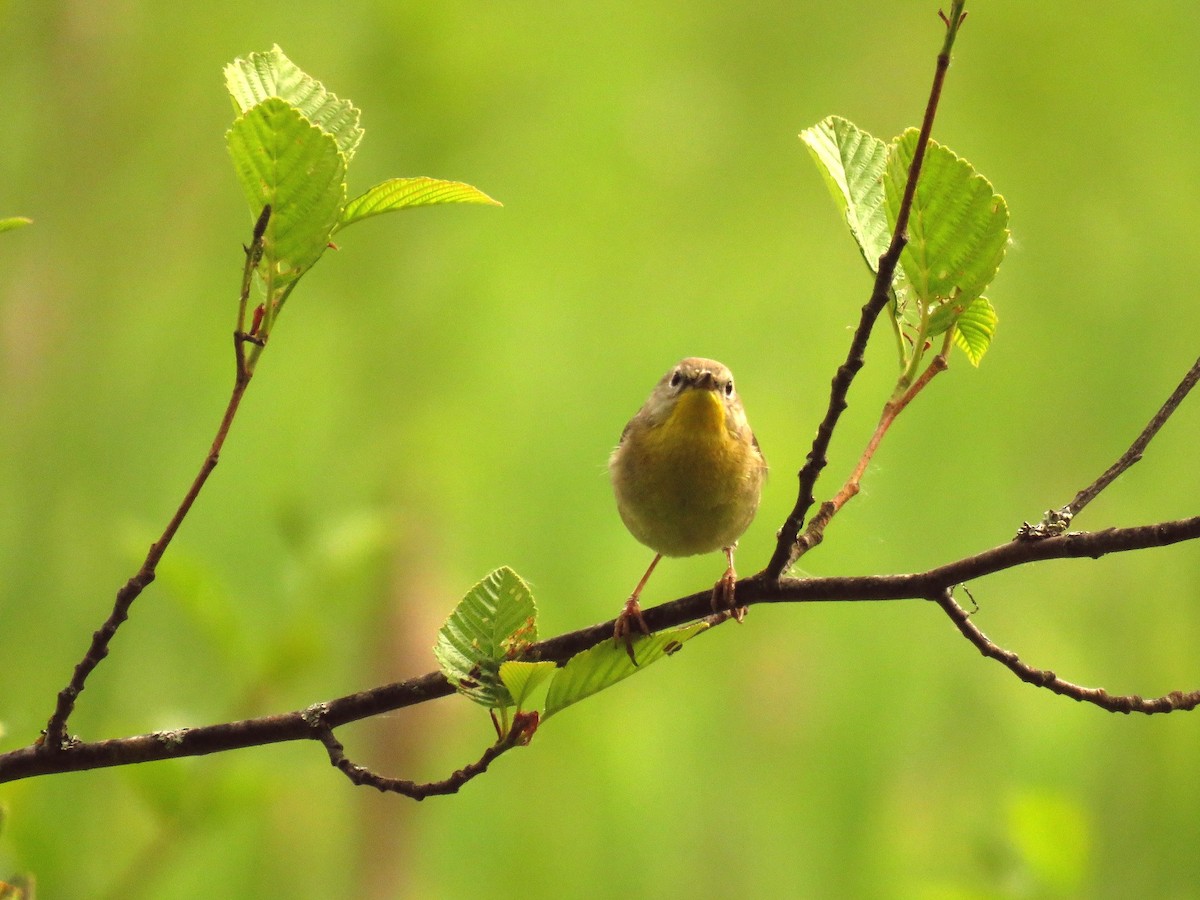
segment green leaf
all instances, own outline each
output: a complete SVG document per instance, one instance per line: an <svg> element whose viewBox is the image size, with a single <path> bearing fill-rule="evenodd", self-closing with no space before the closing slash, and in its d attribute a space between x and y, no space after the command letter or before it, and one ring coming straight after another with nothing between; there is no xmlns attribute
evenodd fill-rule
<svg viewBox="0 0 1200 900"><path fill-rule="evenodd" d="M571 658L565 666L557 672L548 690L543 721L551 715L630 676L643 671L654 662L677 651L681 645L709 627L704 621L690 625L636 638L634 644L638 665L633 665L623 644L607 640Z"/></svg>
<svg viewBox="0 0 1200 900"><path fill-rule="evenodd" d="M362 138L363 131L359 124L360 112L350 101L341 99L325 89L321 83L298 68L283 52L276 44L270 51L250 53L245 59L237 58L224 68L226 86L239 112L244 113L270 98L279 98L299 110L305 118L335 139L348 164Z"/></svg>
<svg viewBox="0 0 1200 900"><path fill-rule="evenodd" d="M557 671L556 663L548 661L533 662L519 661L510 661L500 664L499 675L518 709L525 709L530 696Z"/></svg>
<svg viewBox="0 0 1200 900"><path fill-rule="evenodd" d="M999 318L987 298L978 297L965 309L957 301L950 301L942 304L930 315L928 333L930 337L936 337L950 328L955 328L954 343L964 351L973 365L978 366L993 339Z"/></svg>
<svg viewBox="0 0 1200 900"><path fill-rule="evenodd" d="M270 299L275 300L320 258L327 246L345 201L345 160L333 138L309 122L298 110L279 98L268 98L240 116L227 134L227 145L252 214L256 217L267 203L273 208L264 237L264 254L259 269Z"/></svg>
<svg viewBox="0 0 1200 900"><path fill-rule="evenodd" d="M500 678L499 665L518 655L527 644L536 640L536 609L530 588L511 568L503 567L492 572L466 594L439 631L434 652L443 673L458 690L489 709L513 706L513 697Z"/></svg>
<svg viewBox="0 0 1200 900"><path fill-rule="evenodd" d="M879 257L885 252L890 241L891 230L884 204L883 176L887 159L887 145L842 117L830 116L800 133L823 176L829 190L842 213L871 271L877 271Z"/></svg>
<svg viewBox="0 0 1200 900"><path fill-rule="evenodd" d="M0 219L0 233L7 231L12 230L32 224L32 220L24 217L12 217L8 218Z"/></svg>
<svg viewBox="0 0 1200 900"><path fill-rule="evenodd" d="M337 227L339 229L366 218L387 212L428 205L455 203L471 203L497 205L501 204L483 192L468 184L425 177L393 178L376 185L358 197L346 204Z"/></svg>
<svg viewBox="0 0 1200 900"><path fill-rule="evenodd" d="M985 298L979 296L957 320L954 341L966 354L971 363L977 367L993 339L998 321L998 317L990 302Z"/></svg>
<svg viewBox="0 0 1200 900"><path fill-rule="evenodd" d="M913 292L928 309L950 298L965 307L981 295L995 275L1009 242L1008 211L1004 198L995 193L989 181L977 173L968 162L942 146L930 140L912 207L908 227L909 241L901 257L901 265ZM919 133L911 128L893 142L888 155L885 184L889 228L894 227Z"/></svg>

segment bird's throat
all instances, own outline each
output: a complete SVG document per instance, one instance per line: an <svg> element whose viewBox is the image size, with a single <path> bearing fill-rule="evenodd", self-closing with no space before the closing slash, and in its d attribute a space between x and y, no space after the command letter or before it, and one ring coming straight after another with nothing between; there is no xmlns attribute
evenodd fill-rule
<svg viewBox="0 0 1200 900"><path fill-rule="evenodd" d="M663 430L669 434L682 433L691 435L693 439L706 437L721 438L726 435L726 416L724 403L714 391L699 389L689 389L680 395L671 414L663 426Z"/></svg>

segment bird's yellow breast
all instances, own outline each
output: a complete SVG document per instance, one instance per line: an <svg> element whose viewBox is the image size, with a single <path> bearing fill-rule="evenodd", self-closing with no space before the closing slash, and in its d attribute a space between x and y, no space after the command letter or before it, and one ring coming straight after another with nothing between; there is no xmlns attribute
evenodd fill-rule
<svg viewBox="0 0 1200 900"><path fill-rule="evenodd" d="M640 542L670 557L710 552L733 544L747 528L757 508L764 467L748 427L730 430L725 402L714 390L684 390L663 422L631 430L614 460L618 506L625 524Z"/></svg>

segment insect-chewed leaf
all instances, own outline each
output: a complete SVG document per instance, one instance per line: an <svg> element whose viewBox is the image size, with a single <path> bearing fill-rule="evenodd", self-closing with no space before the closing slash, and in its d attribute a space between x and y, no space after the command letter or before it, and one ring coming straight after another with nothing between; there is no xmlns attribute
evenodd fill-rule
<svg viewBox="0 0 1200 900"><path fill-rule="evenodd" d="M500 677L500 665L520 653L527 644L536 641L536 607L529 587L512 568L503 567L494 571L468 591L439 631L434 652L443 673L461 692L489 708L502 708L514 705L512 696Z"/></svg>
<svg viewBox="0 0 1200 900"><path fill-rule="evenodd" d="M866 262L872 271L877 271L879 258L886 251L890 238L890 229L884 203L883 177L887 159L887 145L842 117L831 116L801 132L800 137L804 141L820 170L831 194L841 210Z"/></svg>
<svg viewBox="0 0 1200 900"><path fill-rule="evenodd" d="M425 177L393 178L376 185L346 204L337 227L339 229L360 220L387 212L429 205L456 203L470 203L496 205L502 205L480 190L468 184Z"/></svg>
<svg viewBox="0 0 1200 900"><path fill-rule="evenodd" d="M1004 198L995 193L989 181L975 171L971 164L940 144L929 141L907 228L909 240L900 261L910 286L923 303L931 307L949 298L967 306L981 295L994 276L1009 244L1008 211ZM889 149L884 185L889 227L894 227L919 135L917 129L910 129L894 141Z"/></svg>
<svg viewBox="0 0 1200 900"><path fill-rule="evenodd" d="M350 101L340 99L316 80L297 67L283 52L277 44L269 51L251 53L228 64L224 70L226 86L238 110L243 113L272 97L281 99L299 110L306 119L333 137L348 163L362 138L363 131L359 124L360 112Z"/></svg>
<svg viewBox="0 0 1200 900"><path fill-rule="evenodd" d="M295 107L274 96L256 104L237 119L227 134L227 146L252 213L256 217L265 205L273 207L263 240L264 253L259 269L273 296L302 275L323 254L345 201L345 160L332 137L309 122Z"/></svg>
<svg viewBox="0 0 1200 900"><path fill-rule="evenodd" d="M563 668L558 670L548 689L543 721L551 715L628 677L645 670L650 664L677 651L681 645L709 627L704 621L635 639L634 647L638 664L633 664L623 644L607 640L571 658Z"/></svg>

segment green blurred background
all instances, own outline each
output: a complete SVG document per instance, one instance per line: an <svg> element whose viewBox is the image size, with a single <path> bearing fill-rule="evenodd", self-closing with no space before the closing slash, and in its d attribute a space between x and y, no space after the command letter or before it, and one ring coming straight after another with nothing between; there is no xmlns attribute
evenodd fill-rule
<svg viewBox="0 0 1200 900"><path fill-rule="evenodd" d="M823 3L281 2L72 2L0 5L0 215L31 215L37 224L0 240L0 748L32 741L119 585L135 568L199 465L228 393L236 290L250 220L223 148L232 115L220 67L277 41L298 64L364 110L365 140L351 169L352 193L388 176L421 174L470 181L505 202L505 208L443 208L378 219L347 232L291 299L211 483L82 699L71 729L90 740L276 712L433 669L433 633L459 595L496 565L512 565L534 586L546 635L611 618L649 559L618 521L604 470L608 450L655 380L681 355L712 355L731 365L774 474L739 556L744 574L764 564L870 282L796 132L835 112L886 138L919 121L941 35L935 2ZM33 872L45 898L613 896L1197 897L1200 721L1195 714L1122 718L1036 690L979 656L935 608L909 603L762 607L639 677L560 717L457 796L417 803L352 787L307 743L3 786L0 877ZM991 291L1001 330L979 371L961 356L889 435L857 498L802 566L812 574L899 572L928 567L1006 541L1021 521L1068 500L1124 449L1198 354L1193 227L1199 196L1200 19L1167 4L971 3L935 134L986 173L1011 205L1014 243ZM1000 643L1072 680L1148 695L1198 686L1200 558L1186 546L1096 561L1046 563L972 583L980 625ZM387 773L432 780L477 757L492 735L483 711L451 698L342 730L350 755ZM1194 399L1170 423L1144 460L1088 509L1079 528L1195 515ZM830 495L856 458L895 374L890 340L877 334L817 494ZM716 555L661 565L644 599L653 604L710 585L722 566Z"/></svg>

